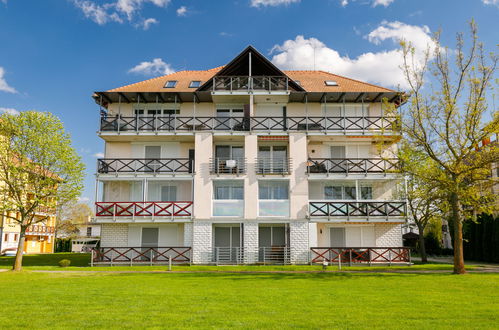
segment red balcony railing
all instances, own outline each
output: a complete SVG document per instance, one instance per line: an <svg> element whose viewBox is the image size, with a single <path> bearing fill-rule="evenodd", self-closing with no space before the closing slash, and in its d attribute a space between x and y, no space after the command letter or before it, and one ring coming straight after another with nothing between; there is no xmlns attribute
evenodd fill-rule
<svg viewBox="0 0 499 330"><path fill-rule="evenodd" d="M101 217L188 217L192 216L192 211L193 201L177 201L173 202L169 201L164 201L162 202L96 202L96 216Z"/></svg>
<svg viewBox="0 0 499 330"><path fill-rule="evenodd" d="M311 247L311 263L321 263L325 261L332 263L369 263L384 263L388 264L395 263L408 263L411 261L410 252L410 248L402 247Z"/></svg>

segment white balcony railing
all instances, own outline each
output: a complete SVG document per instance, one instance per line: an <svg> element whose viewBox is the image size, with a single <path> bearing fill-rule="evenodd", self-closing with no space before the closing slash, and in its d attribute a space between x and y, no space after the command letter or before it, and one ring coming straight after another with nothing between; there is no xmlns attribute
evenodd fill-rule
<svg viewBox="0 0 499 330"><path fill-rule="evenodd" d="M244 200L213 200L213 216L227 216L242 217L244 214Z"/></svg>
<svg viewBox="0 0 499 330"><path fill-rule="evenodd" d="M259 200L259 217L289 217L289 208L290 204L288 199L284 200Z"/></svg>

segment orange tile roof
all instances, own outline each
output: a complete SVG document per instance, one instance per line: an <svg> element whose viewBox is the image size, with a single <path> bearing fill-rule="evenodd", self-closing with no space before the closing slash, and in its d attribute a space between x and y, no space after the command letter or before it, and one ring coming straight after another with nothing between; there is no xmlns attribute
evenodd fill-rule
<svg viewBox="0 0 499 330"><path fill-rule="evenodd" d="M299 81L301 86L308 92L379 92L396 92L393 90L389 89L323 71L309 71L292 70L288 71L284 71L291 79ZM196 88L189 88L190 81L199 80L202 84L211 78L224 67L222 66L208 70L204 70L192 71L191 70L181 71L128 85L106 91L108 92L194 92ZM178 82L175 88L165 88L165 83L170 80L176 80ZM338 86L326 86L324 82L327 80L333 80L337 82Z"/></svg>

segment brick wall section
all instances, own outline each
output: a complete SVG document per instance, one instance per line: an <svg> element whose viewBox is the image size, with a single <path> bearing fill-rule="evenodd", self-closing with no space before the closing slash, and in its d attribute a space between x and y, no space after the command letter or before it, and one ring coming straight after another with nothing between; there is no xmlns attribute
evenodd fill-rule
<svg viewBox="0 0 499 330"><path fill-rule="evenodd" d="M375 230L376 246L381 247L403 247L402 241L402 237L401 226L400 224L393 224L388 223L384 224L375 224Z"/></svg>
<svg viewBox="0 0 499 330"><path fill-rule="evenodd" d="M101 247L128 247L128 224L102 224L101 231Z"/></svg>
<svg viewBox="0 0 499 330"><path fill-rule="evenodd" d="M244 222L244 228L243 235L245 258L244 262L250 264L258 262L258 232L259 228L257 222Z"/></svg>
<svg viewBox="0 0 499 330"><path fill-rule="evenodd" d="M309 247L309 230L308 222L304 221L291 221L289 225L290 227L290 237L291 259L291 263L296 264L304 264L308 263Z"/></svg>
<svg viewBox="0 0 499 330"><path fill-rule="evenodd" d="M193 250L193 263L200 264L205 264L211 262L212 242L212 223L205 221L195 221L192 228L193 232L193 242L192 246Z"/></svg>
<svg viewBox="0 0 499 330"><path fill-rule="evenodd" d="M183 241L183 245L192 247L193 228L193 224L191 223L184 223L184 228L183 235L184 233Z"/></svg>

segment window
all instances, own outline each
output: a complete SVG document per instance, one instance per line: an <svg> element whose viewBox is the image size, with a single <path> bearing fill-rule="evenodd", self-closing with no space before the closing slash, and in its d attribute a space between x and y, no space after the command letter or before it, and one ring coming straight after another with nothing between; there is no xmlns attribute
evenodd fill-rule
<svg viewBox="0 0 499 330"><path fill-rule="evenodd" d="M170 80L172 81L167 81L164 87L167 88L175 88L177 83L177 81L175 80Z"/></svg>
<svg viewBox="0 0 499 330"><path fill-rule="evenodd" d="M217 117L243 117L244 110L240 108L236 108L234 109L217 109L216 112Z"/></svg>
<svg viewBox="0 0 499 330"><path fill-rule="evenodd" d="M364 200L372 200L373 198L372 187L368 186L364 186L360 188L361 190L361 199Z"/></svg>
<svg viewBox="0 0 499 330"><path fill-rule="evenodd" d="M191 81L189 85L189 88L197 88L201 86L201 81Z"/></svg>
<svg viewBox="0 0 499 330"><path fill-rule="evenodd" d="M242 182L238 182L232 181L234 182L214 182L214 200L243 200L244 196L244 188Z"/></svg>
<svg viewBox="0 0 499 330"><path fill-rule="evenodd" d="M330 80L326 80L325 83L326 86L338 86L338 83L335 81Z"/></svg>
<svg viewBox="0 0 499 330"><path fill-rule="evenodd" d="M355 200L356 198L356 190L355 186L325 186L324 189L324 193L325 199L334 200Z"/></svg>
<svg viewBox="0 0 499 330"><path fill-rule="evenodd" d="M92 236L92 227L87 227L86 230L86 236Z"/></svg>
<svg viewBox="0 0 499 330"><path fill-rule="evenodd" d="M14 242L18 241L18 234L14 234Z"/></svg>
<svg viewBox="0 0 499 330"><path fill-rule="evenodd" d="M177 109L164 109L162 110L158 109L156 110L154 109L150 110L147 110L147 115L150 116L155 116L166 115L179 114L181 110Z"/></svg>
<svg viewBox="0 0 499 330"><path fill-rule="evenodd" d="M5 235L4 233L4 241L7 242L8 240L8 236L10 235L6 233Z"/></svg>
<svg viewBox="0 0 499 330"><path fill-rule="evenodd" d="M288 182L281 181L271 182L259 181L259 199L264 200L285 200L289 199L289 195Z"/></svg>

